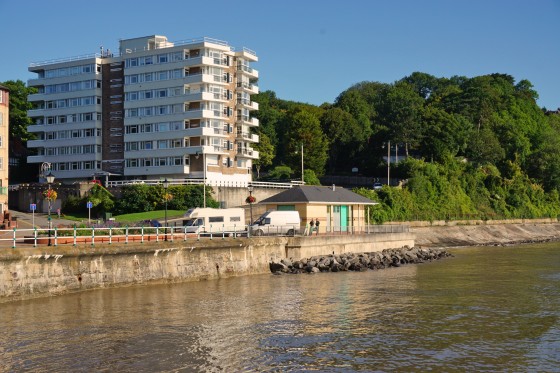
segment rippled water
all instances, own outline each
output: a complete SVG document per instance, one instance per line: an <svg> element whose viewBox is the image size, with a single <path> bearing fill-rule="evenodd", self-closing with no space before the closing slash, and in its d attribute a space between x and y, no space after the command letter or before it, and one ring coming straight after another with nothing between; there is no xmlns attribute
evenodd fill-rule
<svg viewBox="0 0 560 373"><path fill-rule="evenodd" d="M238 371L468 371L560 372L560 244L547 244L534 246L470 248L452 250L456 257L437 262L369 272L279 276L265 275L193 283L108 289L0 305L0 372L87 371L115 372Z"/></svg>

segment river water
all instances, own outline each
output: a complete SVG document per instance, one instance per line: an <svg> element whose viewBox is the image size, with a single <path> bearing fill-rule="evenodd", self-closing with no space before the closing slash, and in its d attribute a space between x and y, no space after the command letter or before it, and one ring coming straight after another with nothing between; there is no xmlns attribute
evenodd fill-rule
<svg viewBox="0 0 560 373"><path fill-rule="evenodd" d="M0 304L0 372L148 372L331 371L463 371L560 372L560 243L507 247L485 247L453 249L454 257L435 262L376 271L333 273L309 275L262 275L201 282L98 290L55 297Z"/></svg>

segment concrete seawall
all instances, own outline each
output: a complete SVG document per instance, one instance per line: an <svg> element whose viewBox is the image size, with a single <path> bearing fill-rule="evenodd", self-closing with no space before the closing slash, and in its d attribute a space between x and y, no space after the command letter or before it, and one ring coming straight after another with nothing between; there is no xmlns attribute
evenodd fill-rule
<svg viewBox="0 0 560 373"><path fill-rule="evenodd" d="M438 247L444 247L482 245L501 245L537 242L556 241L560 240L560 223L556 220L541 221L533 220L535 221L529 220L517 223L505 222L501 224L491 223L484 223L473 225L457 225L455 224L447 226L440 225L436 226L417 226L411 229L415 235L417 246Z"/></svg>
<svg viewBox="0 0 560 373"><path fill-rule="evenodd" d="M371 251L414 245L414 235L410 233L298 237L230 238L198 241L121 244L71 247L67 246L7 249L0 253L0 302L66 293L91 289L142 284L195 281L245 275L270 273L269 262L288 258L298 259L315 255Z"/></svg>

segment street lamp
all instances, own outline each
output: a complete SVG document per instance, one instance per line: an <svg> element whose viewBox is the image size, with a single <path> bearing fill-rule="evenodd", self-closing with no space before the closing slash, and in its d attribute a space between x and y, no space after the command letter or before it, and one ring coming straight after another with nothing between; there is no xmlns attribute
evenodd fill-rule
<svg viewBox="0 0 560 373"><path fill-rule="evenodd" d="M388 141L387 148L387 185L390 186L390 155L391 143L392 142ZM383 149L385 146L386 145L383 145Z"/></svg>
<svg viewBox="0 0 560 373"><path fill-rule="evenodd" d="M168 192L169 182L167 178L165 178L165 180L163 182L163 186L165 193L164 192L165 206L165 228L164 226L165 234L165 241L167 241L167 220L168 200Z"/></svg>
<svg viewBox="0 0 560 373"><path fill-rule="evenodd" d="M253 200L252 197L253 188L252 185L250 185L248 186L249 196L250 214L250 226L253 222L252 205Z"/></svg>
<svg viewBox="0 0 560 373"><path fill-rule="evenodd" d="M203 207L206 208L206 167L205 156L204 152L202 153L203 159L202 157L203 169ZM195 158L198 160L200 156L201 153L197 151L195 155Z"/></svg>
<svg viewBox="0 0 560 373"><path fill-rule="evenodd" d="M55 177L52 173L53 172L49 172L49 173L45 175L48 185L47 199L48 205L48 246L51 246L51 231L52 227L51 214L51 208L52 198L51 185L54 181Z"/></svg>

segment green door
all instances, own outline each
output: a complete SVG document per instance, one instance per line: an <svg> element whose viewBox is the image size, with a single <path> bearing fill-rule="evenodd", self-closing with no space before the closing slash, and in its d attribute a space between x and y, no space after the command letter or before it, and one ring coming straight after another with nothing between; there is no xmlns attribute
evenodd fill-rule
<svg viewBox="0 0 560 373"><path fill-rule="evenodd" d="M340 221L341 231L347 231L348 211L348 206L340 206Z"/></svg>

